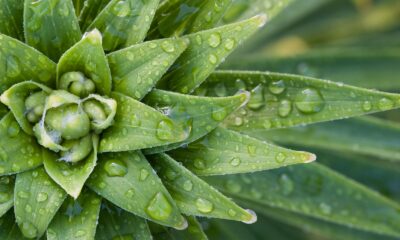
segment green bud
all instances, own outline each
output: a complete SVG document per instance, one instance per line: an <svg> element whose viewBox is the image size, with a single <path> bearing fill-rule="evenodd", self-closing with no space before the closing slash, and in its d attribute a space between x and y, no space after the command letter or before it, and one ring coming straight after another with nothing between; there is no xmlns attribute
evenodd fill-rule
<svg viewBox="0 0 400 240"><path fill-rule="evenodd" d="M47 113L45 120L46 125L51 129L56 131L60 133L62 138L68 140L78 139L85 136L89 133L90 129L90 122L89 118L85 112L80 109L76 104L72 104L70 105L64 106L53 109L50 109Z"/></svg>
<svg viewBox="0 0 400 240"><path fill-rule="evenodd" d="M79 72L68 72L63 75L60 79L59 84L59 88L65 90L66 90L75 95L81 97L85 97L89 95L90 94L95 92L95 85L93 81L89 79L87 79L83 73Z"/></svg>
<svg viewBox="0 0 400 240"><path fill-rule="evenodd" d="M82 82L74 82L70 85L69 90L69 92L77 96L83 97L84 94L85 96L86 90L85 92L84 86Z"/></svg>
<svg viewBox="0 0 400 240"><path fill-rule="evenodd" d="M61 160L63 160L67 162L74 162L72 163L78 162L82 160L89 155L93 147L91 134L86 136L78 140L67 140L61 145L64 147L68 149L68 151L62 151L60 155L61 155Z"/></svg>
<svg viewBox="0 0 400 240"><path fill-rule="evenodd" d="M84 74L80 72L69 72L64 74L63 74L59 81L59 89L65 90L69 90L70 85L74 82L84 82L85 80L86 79Z"/></svg>
<svg viewBox="0 0 400 240"><path fill-rule="evenodd" d="M84 82L84 86L87 93L90 94L95 92L95 85L93 81L89 79L88 79Z"/></svg>
<svg viewBox="0 0 400 240"><path fill-rule="evenodd" d="M84 111L86 112L90 119L98 122L106 120L107 117L105 112L101 103L96 100L92 99L84 102L83 107Z"/></svg>
<svg viewBox="0 0 400 240"><path fill-rule="evenodd" d="M25 99L25 106L27 113L26 118L27 116L28 121L34 123L34 122L38 122L41 117L43 113L45 101L46 101L47 95L44 91L40 91L32 94Z"/></svg>

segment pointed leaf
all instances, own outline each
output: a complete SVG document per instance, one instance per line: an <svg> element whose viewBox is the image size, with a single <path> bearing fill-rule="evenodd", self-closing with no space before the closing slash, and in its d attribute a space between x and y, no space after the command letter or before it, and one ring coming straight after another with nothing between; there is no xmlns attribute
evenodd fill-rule
<svg viewBox="0 0 400 240"><path fill-rule="evenodd" d="M165 145L182 141L188 136L182 127L163 114L144 104L122 94L116 93L112 93L112 98L118 102L117 107L117 111L114 124L103 133L100 143L100 152L106 152L127 151L147 148ZM134 141L133 139L138 139Z"/></svg>
<svg viewBox="0 0 400 240"><path fill-rule="evenodd" d="M118 239L122 239L131 237L132 239L151 240L152 236L146 221L142 218L136 216L131 213L125 211L111 204L104 201L101 209L98 227L95 239L100 240Z"/></svg>
<svg viewBox="0 0 400 240"><path fill-rule="evenodd" d="M66 199L66 200L52 221L47 231L47 240L53 240L71 239L80 240L89 240L94 239L101 203L101 198L94 193L89 191L86 191L81 194L77 200L70 198Z"/></svg>
<svg viewBox="0 0 400 240"><path fill-rule="evenodd" d="M44 168L41 167L30 171L18 174L16 179L15 188L15 203L14 208L17 222L24 236L30 238L38 237L42 236L45 232L52 219L62 204L67 194L55 183L52 180L45 172Z"/></svg>
<svg viewBox="0 0 400 240"><path fill-rule="evenodd" d="M238 23L227 25L217 28L200 32L185 36L190 42L190 43L186 51L180 56L171 70L160 82L158 86L167 89L184 93L190 93L201 84L230 53L242 42L255 32L259 27L264 25L266 20L266 15L260 15Z"/></svg>
<svg viewBox="0 0 400 240"><path fill-rule="evenodd" d="M190 135L185 141L161 147L154 148L146 150L146 153L158 153L177 148L182 145L192 142L202 137L217 127L219 123L223 121L227 116L244 104L247 100L248 96L248 92L243 92L231 97L221 98L214 98L198 97L190 95L186 95L160 90L154 90L146 97L145 102L149 105L159 109L176 122L190 130Z"/></svg>
<svg viewBox="0 0 400 240"><path fill-rule="evenodd" d="M78 16L79 17L83 7L84 7L86 0L73 0L73 3L75 11L76 16Z"/></svg>
<svg viewBox="0 0 400 240"><path fill-rule="evenodd" d="M361 185L317 163L304 165L292 166L282 169L273 170L265 172L254 173L250 175L233 175L221 177L206 177L207 183L208 182L224 192L240 199L270 206L284 209L359 229L392 236L400 237L400 205Z"/></svg>
<svg viewBox="0 0 400 240"><path fill-rule="evenodd" d="M0 4L1 13L0 16L0 33L13 37L22 41L24 39L23 28L23 0L3 0Z"/></svg>
<svg viewBox="0 0 400 240"><path fill-rule="evenodd" d="M97 193L119 207L127 211L160 224L181 229L186 227L186 221L181 215L172 198L143 155L139 152L123 152L119 153L100 154L100 161L94 172L88 180L87 185Z"/></svg>
<svg viewBox="0 0 400 240"><path fill-rule="evenodd" d="M55 85L53 81L55 79L56 69L56 64L49 59L44 55L36 50L26 45L25 44L7 36L0 34L0 43L1 47L0 62L0 93L1 93L16 83L28 80L33 80L51 87Z"/></svg>
<svg viewBox="0 0 400 240"><path fill-rule="evenodd" d="M158 155L151 156L153 166L158 170L158 173L177 204L182 213L189 215L227 219L245 222L246 223L254 223L257 218L253 211L243 209L199 178L170 157L165 154L160 154Z"/></svg>
<svg viewBox="0 0 400 240"><path fill-rule="evenodd" d="M88 27L93 21L97 16L111 0L85 0L85 3L79 16L79 20L81 27L81 29L87 29Z"/></svg>
<svg viewBox="0 0 400 240"><path fill-rule="evenodd" d="M193 216L186 216L186 217L188 221L188 228L184 230L177 230L170 228L166 228L162 229L158 228L156 233L153 228L152 230L153 236L154 239L159 240L165 240L169 239L178 240L184 240L188 239L193 240L206 240L208 239L202 228L202 227L198 220Z"/></svg>
<svg viewBox="0 0 400 240"><path fill-rule="evenodd" d="M262 129L284 128L298 125L302 125L331 120L340 119L393 109L400 107L400 95L359 88L329 81L300 76L265 72L267 73L257 72L226 71L215 73L198 91L208 91L207 95L228 95L240 89L247 89L252 91L252 96L246 107L232 115L223 123L231 129L242 131L258 131Z"/></svg>
<svg viewBox="0 0 400 240"><path fill-rule="evenodd" d="M153 87L186 48L187 44L185 40L179 39L163 39L135 45L116 52L111 53L108 57L109 62L113 79L113 90L119 92L138 100L142 99Z"/></svg>
<svg viewBox="0 0 400 240"><path fill-rule="evenodd" d="M316 156L310 153L294 151L287 149L262 141L241 134L233 131L219 127L203 138L191 144L184 148L179 148L169 153L176 160L183 163L185 167L197 175L221 175L259 171L287 166L292 164L307 163L315 160Z"/></svg>
<svg viewBox="0 0 400 240"><path fill-rule="evenodd" d="M81 34L77 18L75 14L74 7L72 1L44 0L40 1L30 0L25 0L24 9L24 26L25 38L27 43L45 54L54 61L58 61L61 55L81 38Z"/></svg>
<svg viewBox="0 0 400 240"><path fill-rule="evenodd" d="M21 232L15 220L14 211L10 210L4 215L0 218L0 239L5 240L17 240L24 239L24 237Z"/></svg>
<svg viewBox="0 0 400 240"><path fill-rule="evenodd" d="M14 177L8 176L2 176L4 177L0 177L0 217L4 215L13 205L14 201Z"/></svg>
<svg viewBox="0 0 400 240"><path fill-rule="evenodd" d="M86 77L87 77L93 81L96 87L96 92L103 95L109 95L112 88L111 75L106 56L102 48L102 37L97 29L85 34L81 41L80 41L62 55L57 67L57 79L59 80L63 74L68 72L77 71L84 73ZM58 81L57 85L59 85Z"/></svg>
<svg viewBox="0 0 400 240"><path fill-rule="evenodd" d="M143 41L149 28L158 5L159 0L149 0L145 1L137 0L127 0L123 1L117 0L111 0L105 8L98 15L88 28L88 31L97 27L103 35L103 46L106 51L115 51L113 50L124 48Z"/></svg>
<svg viewBox="0 0 400 240"><path fill-rule="evenodd" d="M8 113L0 122L0 175L7 175L26 171L34 168L42 164L43 159L43 155L46 150L44 149L37 143L35 138L26 134L25 132L20 129L20 127L12 114Z"/></svg>
<svg viewBox="0 0 400 240"><path fill-rule="evenodd" d="M44 165L45 169L49 176L71 196L76 199L77 199L83 187L85 182L88 178L92 172L96 165L97 159L97 154L98 138L96 135L92 135L93 149L89 156L76 164L72 164L64 161L60 161L59 156L55 154L52 154L48 157L44 159Z"/></svg>

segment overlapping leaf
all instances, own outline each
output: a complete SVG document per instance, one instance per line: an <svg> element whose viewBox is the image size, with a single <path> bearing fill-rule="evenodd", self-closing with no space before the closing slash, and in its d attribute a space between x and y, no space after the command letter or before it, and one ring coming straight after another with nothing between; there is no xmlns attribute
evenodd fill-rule
<svg viewBox="0 0 400 240"><path fill-rule="evenodd" d="M23 239L24 237L21 232L15 220L14 212L10 209L5 215L0 218L0 238L3 240L8 240Z"/></svg>
<svg viewBox="0 0 400 240"><path fill-rule="evenodd" d="M0 15L0 33L13 37L22 41L24 39L23 28L23 0L5 0L0 3L1 14Z"/></svg>
<svg viewBox="0 0 400 240"><path fill-rule="evenodd" d="M161 228L157 226L152 225L152 233L153 239L159 240L166 239L183 240L187 239L196 240L206 240L208 239L205 233L202 228L202 226L196 218L196 217L191 216L187 216L188 224L188 228L184 230L177 230L169 228Z"/></svg>
<svg viewBox="0 0 400 240"><path fill-rule="evenodd" d="M14 197L14 177L6 176L2 176L4 177L0 177L0 217L2 216L13 206L14 200L13 195Z"/></svg>
<svg viewBox="0 0 400 240"><path fill-rule="evenodd" d="M83 7L79 16L79 22L82 30L83 29L87 29L88 27L93 21L96 17L104 8L111 0L85 0L85 3Z"/></svg>
<svg viewBox="0 0 400 240"><path fill-rule="evenodd" d="M315 160L315 155L309 153L294 151L276 146L272 144L249 137L236 132L224 129L219 127L203 138L195 142L190 144L185 148L178 148L169 154L176 160L183 163L188 169L198 175L221 175L239 173L252 172L282 167L293 164L310 162Z"/></svg>

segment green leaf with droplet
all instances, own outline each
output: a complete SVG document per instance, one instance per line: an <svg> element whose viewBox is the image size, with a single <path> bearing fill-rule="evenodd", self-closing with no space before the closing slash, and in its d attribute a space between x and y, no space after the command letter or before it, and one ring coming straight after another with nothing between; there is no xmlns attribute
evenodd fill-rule
<svg viewBox="0 0 400 240"><path fill-rule="evenodd" d="M108 4L99 14L90 25L88 28L89 30L97 28L103 35L103 46L106 51L111 51L133 45L143 41L149 28L160 0L149 0L145 1L137 0L111 0Z"/></svg>
<svg viewBox="0 0 400 240"><path fill-rule="evenodd" d="M148 226L146 220L142 218L136 216L131 213L124 211L112 204L105 201L103 202L98 225L96 233L96 239L100 240L119 239L130 238L136 239L151 240L152 236Z"/></svg>
<svg viewBox="0 0 400 240"><path fill-rule="evenodd" d="M190 41L190 43L186 51L181 55L173 66L168 74L159 82L158 87L184 93L189 93L199 86L232 51L242 42L254 33L260 26L264 25L266 19L266 15L260 15L241 22L223 26L221 27L195 33L184 37Z"/></svg>
<svg viewBox="0 0 400 240"><path fill-rule="evenodd" d="M187 134L181 126L166 116L152 108L125 95L113 92L111 97L117 101L117 111L114 124L104 131L100 143L100 152L110 152L135 150L160 146L182 141L187 138ZM137 139L137 141L133 141L132 139Z"/></svg>
<svg viewBox="0 0 400 240"><path fill-rule="evenodd" d="M94 239L101 203L101 198L94 193L89 191L82 192L78 199L75 200L71 198L66 199L58 212L54 217L47 231L47 240L53 240L71 239L80 240L87 240Z"/></svg>
<svg viewBox="0 0 400 240"><path fill-rule="evenodd" d="M23 0L3 0L0 4L0 8L1 12L0 17L0 33L13 37L22 41L24 39L23 26Z"/></svg>
<svg viewBox="0 0 400 240"><path fill-rule="evenodd" d="M217 25L227 9L233 0L214 0L208 1L186 0L169 0L161 3L158 9L149 34L151 38L156 38L176 36L199 31L209 29Z"/></svg>
<svg viewBox="0 0 400 240"><path fill-rule="evenodd" d="M63 54L57 66L57 79L59 80L64 73L75 71L83 72L85 76L93 81L96 87L96 92L103 95L109 95L111 91L112 85L111 75L106 56L102 47L102 36L97 29L85 34L81 41L80 41ZM59 82L56 83L59 85Z"/></svg>
<svg viewBox="0 0 400 240"><path fill-rule="evenodd" d="M36 141L34 137L28 135L22 130L12 114L8 113L0 122L0 175L8 175L12 174L26 171L34 168L42 164L43 159L43 155L46 150L41 147Z"/></svg>
<svg viewBox="0 0 400 240"><path fill-rule="evenodd" d="M113 153L101 154L99 157L99 163L90 177L86 184L93 190L100 195L119 207L138 216L142 217L163 225L174 227L180 229L185 228L186 221L181 215L172 198L144 156L139 152L121 152L119 153Z"/></svg>
<svg viewBox="0 0 400 240"><path fill-rule="evenodd" d="M85 0L85 3L83 7L79 16L79 22L81 26L81 29L87 29L88 27L93 21L96 17L105 7L111 0Z"/></svg>
<svg viewBox="0 0 400 240"><path fill-rule="evenodd" d="M202 92L207 91L207 95L228 95L240 89L246 89L251 91L252 95L247 106L230 116L224 123L224 125L234 130L250 132L264 129L283 128L357 116L394 109L400 107L400 95L359 88L329 81L294 75L264 72L260 72L225 71L213 74L211 78L201 87L199 88L198 92ZM238 117L242 118L244 124L239 124L236 120Z"/></svg>
<svg viewBox="0 0 400 240"><path fill-rule="evenodd" d="M400 126L398 123L371 117L364 117L323 123L301 127L286 129L251 131L249 135L262 139L268 139L281 144L290 145L313 147L343 152L344 151L373 156L393 161L400 161L400 150L398 146L400 145Z"/></svg>
<svg viewBox="0 0 400 240"><path fill-rule="evenodd" d="M256 221L256 215L248 210L245 210L240 207L185 168L166 154L160 154L158 155L150 156L154 167L158 172L158 174L166 187L171 194L182 213L189 215L209 217L227 219L245 222L246 223L252 223Z"/></svg>
<svg viewBox="0 0 400 240"><path fill-rule="evenodd" d="M14 211L10 210L4 215L0 218L0 239L5 240L9 240L24 239L24 237L21 232L15 220Z"/></svg>
<svg viewBox="0 0 400 240"><path fill-rule="evenodd" d="M150 149L146 149L146 153L158 153L177 148L182 145L190 143L204 136L217 127L219 123L223 121L226 117L246 102L248 98L248 94L245 92L237 94L238 95L222 98L215 98L199 97L190 95L186 95L160 90L154 90L144 99L147 104L156 108L163 112L173 120L186 128L186 130L191 133L188 138L183 141L165 146Z"/></svg>
<svg viewBox="0 0 400 240"><path fill-rule="evenodd" d="M188 169L197 175L203 176L206 175L221 175L259 171L282 167L293 164L307 163L315 160L316 156L310 153L294 151L277 146L233 131L218 127L212 132L201 139L188 145L186 148L179 148L169 153L176 160L183 163Z"/></svg>
<svg viewBox="0 0 400 240"><path fill-rule="evenodd" d="M359 184L317 163L304 165L292 166L284 168L263 172L248 174L212 177L205 178L208 183L214 185L223 192L239 199L284 209L359 229L396 237L400 237L400 205Z"/></svg>
<svg viewBox="0 0 400 240"><path fill-rule="evenodd" d="M56 64L49 59L44 55L36 50L28 46L23 43L2 34L0 34L0 46L2 46L0 52L0 93L1 93L16 83L28 80L36 81L51 87L55 85L53 81L55 79L56 69Z"/></svg>
<svg viewBox="0 0 400 240"><path fill-rule="evenodd" d="M67 194L45 173L45 169L41 167L33 170L18 174L16 179L15 188L15 200L14 209L17 222L24 236L30 238L38 238L44 234L52 219L62 204Z"/></svg>
<svg viewBox="0 0 400 240"><path fill-rule="evenodd" d="M89 177L96 165L97 159L97 154L98 138L96 135L92 135L93 149L91 153L83 160L77 163L73 164L60 160L58 155L54 154L49 154L44 160L44 166L46 171L53 180L60 186L71 196L76 199L77 199L80 194L85 182Z"/></svg>
<svg viewBox="0 0 400 240"><path fill-rule="evenodd" d="M4 177L0 177L0 217L4 215L13 205L14 201L14 177L10 176L2 176Z"/></svg>
<svg viewBox="0 0 400 240"><path fill-rule="evenodd" d="M111 53L108 57L109 62L113 79L113 90L124 94L138 100L142 99L153 87L186 48L187 44L185 40L179 39L164 39L162 40L151 41L132 46L116 52Z"/></svg>
<svg viewBox="0 0 400 240"><path fill-rule="evenodd" d="M26 0L24 6L24 28L25 38L27 43L45 54L54 61L57 61L64 52L80 40L81 36L78 20L75 14L74 7L72 1L46 0L37 1L33 0Z"/></svg>

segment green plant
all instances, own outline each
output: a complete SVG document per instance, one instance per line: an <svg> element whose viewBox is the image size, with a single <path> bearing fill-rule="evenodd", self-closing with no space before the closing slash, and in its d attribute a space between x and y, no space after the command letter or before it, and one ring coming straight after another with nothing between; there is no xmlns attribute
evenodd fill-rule
<svg viewBox="0 0 400 240"><path fill-rule="evenodd" d="M294 144L308 140L305 132L280 132L276 129L334 120L394 109L400 107L400 95L371 90L304 76L264 72L214 71L229 54L267 21L266 15L250 16L263 10L272 18L288 5L289 1L242 1L220 0L206 1L184 0L73 0L2 0L0 4L0 89L1 93L0 152L0 239L40 238L57 239L142 239L160 238L207 239L202 226L196 217L218 218L253 224L257 219L256 212L240 207L236 202L255 210L262 215L261 222L269 225L272 218L294 225L305 224L311 229L349 235L340 225L350 226L368 237L379 235L396 238L400 236L400 209L399 204L321 164L301 164L315 161L316 156L311 153L286 149L273 144L269 140ZM247 232L241 226L206 221L211 236L238 237ZM348 122L350 129L365 125L375 131L386 131L389 138L394 131L400 131L395 125L392 131L376 120L356 120ZM381 157L400 158L395 152L374 150L373 139L366 140L361 134L359 143L372 148L360 152L366 154L379 152ZM323 136L319 142L308 141L322 148L336 147L340 151L346 144L326 141ZM337 135L341 136L347 132L344 127ZM256 227L253 232L264 231Z"/></svg>

